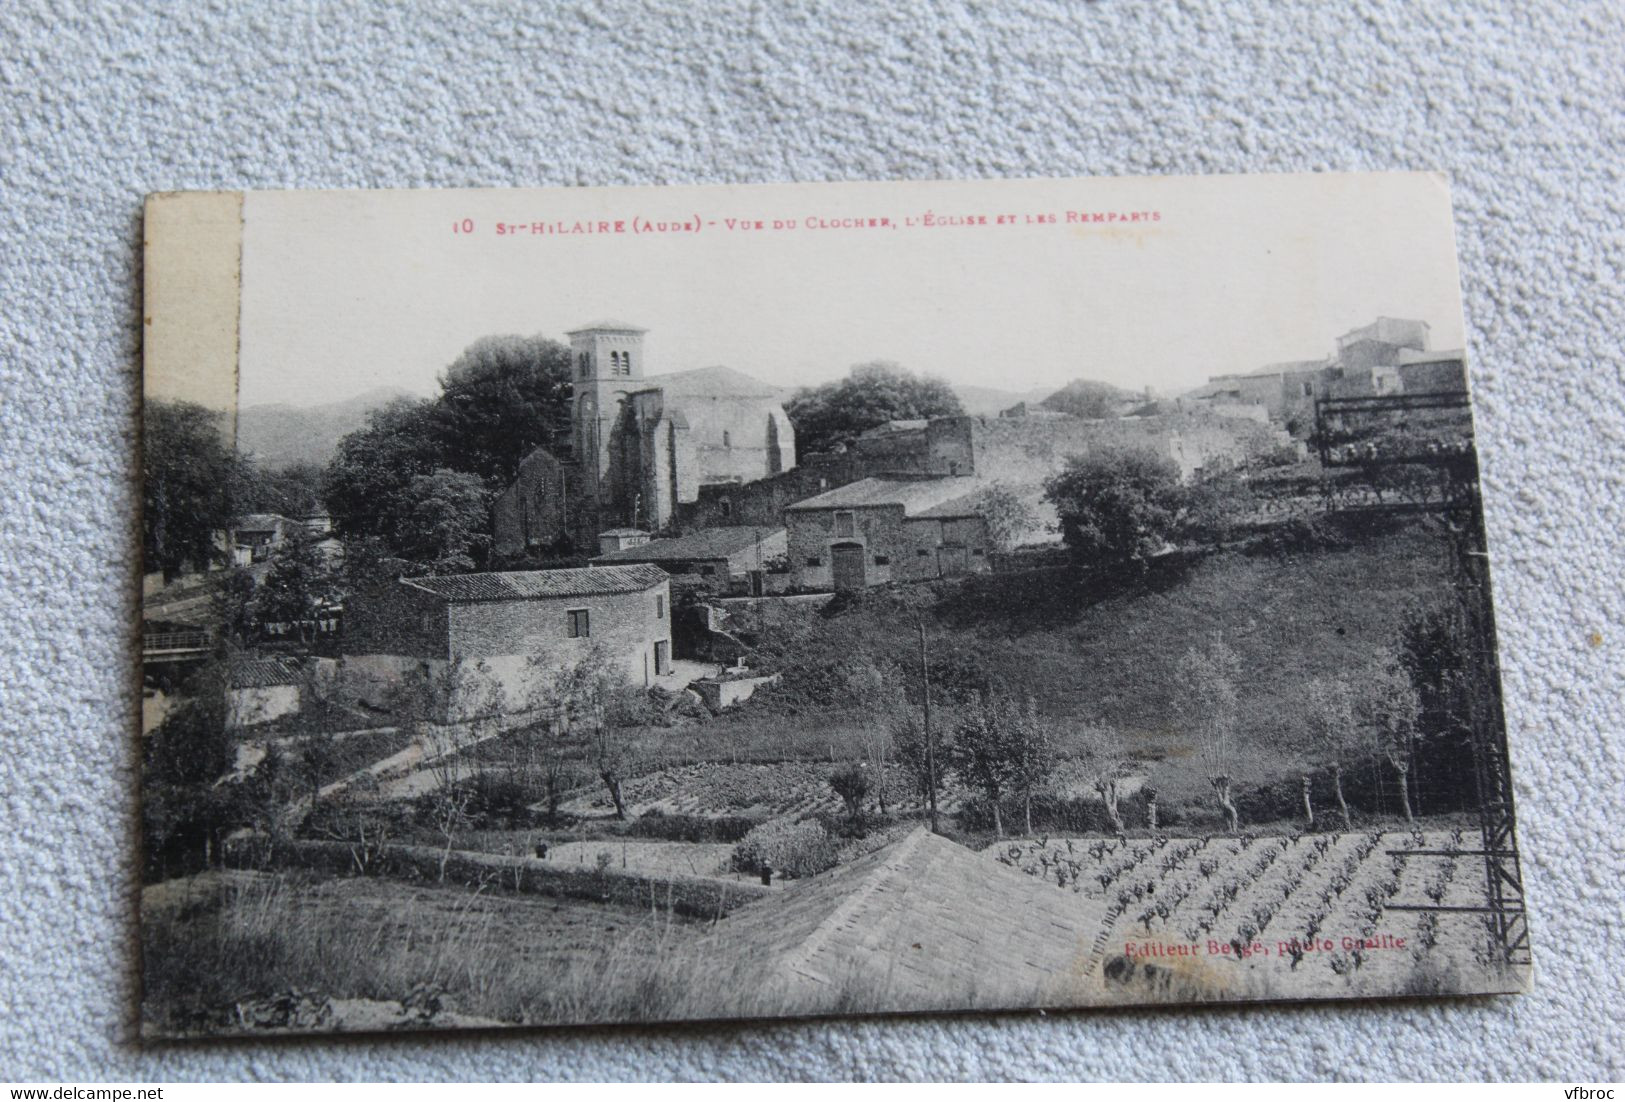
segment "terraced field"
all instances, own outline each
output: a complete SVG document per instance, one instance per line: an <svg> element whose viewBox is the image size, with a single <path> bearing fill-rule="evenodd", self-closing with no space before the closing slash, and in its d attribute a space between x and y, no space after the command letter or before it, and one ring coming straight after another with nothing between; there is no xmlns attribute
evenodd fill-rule
<svg viewBox="0 0 1625 1102"><path fill-rule="evenodd" d="M839 766L807 762L781 762L773 763L699 763L644 774L623 783L623 794L629 815L638 816L653 809L663 813L707 816L742 815L765 818L841 810L842 804L829 785L829 777ZM922 802L909 789L901 767L889 766L886 771L887 808L891 813L920 810ZM583 789L561 806L567 813L583 816L607 815L612 806L602 785ZM947 794L938 801L943 810L951 810L960 801L957 794ZM871 791L866 803L873 807L875 794Z"/></svg>
<svg viewBox="0 0 1625 1102"><path fill-rule="evenodd" d="M1088 967L1093 973L1115 957L1176 967L1188 961L1222 969L1230 987L1263 997L1390 994L1458 986L1457 978L1489 971L1482 914L1394 910L1397 905L1479 906L1486 899L1482 866L1474 857L1406 856L1410 851L1473 848L1478 838L1458 831L1421 830L1251 838L1061 839L999 843L984 851L984 855L1108 906Z"/></svg>

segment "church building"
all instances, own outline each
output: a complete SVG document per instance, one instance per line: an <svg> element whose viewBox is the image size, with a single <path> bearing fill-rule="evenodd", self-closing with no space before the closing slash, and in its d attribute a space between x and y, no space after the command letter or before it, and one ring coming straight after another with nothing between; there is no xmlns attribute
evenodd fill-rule
<svg viewBox="0 0 1625 1102"><path fill-rule="evenodd" d="M593 548L598 532L625 525L655 532L670 525L680 505L697 501L701 485L749 482L783 472L796 465L794 432L782 404L784 391L727 367L717 366L664 375L647 376L645 328L607 319L569 332L573 379L571 456L560 456L539 448L521 464L516 480L497 501L494 513L495 548L503 555L559 545L566 536L576 548Z"/></svg>

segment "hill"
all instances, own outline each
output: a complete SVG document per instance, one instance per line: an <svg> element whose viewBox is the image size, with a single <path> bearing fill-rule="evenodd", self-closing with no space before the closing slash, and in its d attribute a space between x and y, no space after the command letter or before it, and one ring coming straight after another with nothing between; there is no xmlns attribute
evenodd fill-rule
<svg viewBox="0 0 1625 1102"><path fill-rule="evenodd" d="M1186 649L1217 633L1236 651L1242 667L1240 725L1260 777L1291 773L1306 725L1303 686L1314 677L1348 677L1357 687L1387 659L1413 606L1449 599L1441 536L1413 519L1389 531L1351 532L1349 548L1298 553L1286 558L1222 551L1179 563L1170 556L1143 582L1126 589L1079 582L1066 568L1032 570L869 592L839 599L809 632L770 657L785 680L760 706L830 698L832 684L844 693L865 676L908 688L918 680L917 640L900 627L924 618L930 632L933 678L943 697L988 675L1019 696L1032 695L1043 713L1080 724L1102 722L1122 730L1142 756L1174 765L1191 759L1193 747L1175 721L1176 666ZM1156 783L1172 797L1195 799L1206 793L1187 776L1158 776Z"/></svg>
<svg viewBox="0 0 1625 1102"><path fill-rule="evenodd" d="M399 387L380 387L343 401L309 406L296 406L279 403L243 407L238 414L238 448L242 453L252 455L266 468L279 468L302 462L325 466L334 454L338 441L345 435L364 426L369 412L410 394Z"/></svg>
<svg viewBox="0 0 1625 1102"><path fill-rule="evenodd" d="M1119 416L1146 401L1145 394L1104 383L1080 378L1045 396L1038 404L1045 409L1084 418L1101 418Z"/></svg>

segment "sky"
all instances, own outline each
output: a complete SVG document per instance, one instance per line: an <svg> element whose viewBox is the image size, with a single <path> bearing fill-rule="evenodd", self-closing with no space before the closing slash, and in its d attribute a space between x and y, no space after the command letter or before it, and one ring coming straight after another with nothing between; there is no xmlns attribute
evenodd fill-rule
<svg viewBox="0 0 1625 1102"><path fill-rule="evenodd" d="M1329 354L1337 336L1380 315L1425 319L1435 348L1461 347L1463 334L1448 193L1442 179L1428 174L1301 175L757 185L708 187L248 193L244 205L238 404L322 404L386 386L432 395L438 375L468 344L490 333L540 334L564 340L566 331L606 317L645 326L648 374L723 364L784 387L813 384L840 377L854 364L887 359L964 384L1015 390L1058 387L1077 377L1174 394L1216 375ZM536 223L555 229L592 228L592 233L531 232Z"/></svg>

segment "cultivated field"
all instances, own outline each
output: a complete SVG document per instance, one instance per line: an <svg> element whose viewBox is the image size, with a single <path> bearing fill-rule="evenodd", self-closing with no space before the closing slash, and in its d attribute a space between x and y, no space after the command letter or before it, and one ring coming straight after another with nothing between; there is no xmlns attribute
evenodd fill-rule
<svg viewBox="0 0 1625 1102"><path fill-rule="evenodd" d="M1185 967L1217 981L1237 993L1276 998L1417 994L1484 987L1480 978L1489 971L1482 914L1394 910L1395 905L1481 906L1485 900L1483 866L1476 857L1404 856L1414 850L1473 849L1478 837L1458 831L1418 830L1251 838L1061 839L1010 841L989 846L984 855L1108 907L1087 968L1108 977L1131 971L1130 964L1154 964L1177 972Z"/></svg>

